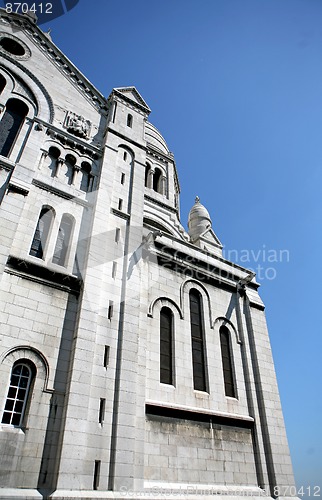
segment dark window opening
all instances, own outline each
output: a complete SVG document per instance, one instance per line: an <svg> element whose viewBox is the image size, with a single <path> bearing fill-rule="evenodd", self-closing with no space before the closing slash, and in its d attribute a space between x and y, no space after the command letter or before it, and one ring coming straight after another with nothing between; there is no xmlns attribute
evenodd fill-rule
<svg viewBox="0 0 322 500"><path fill-rule="evenodd" d="M148 187L148 183L150 171L151 168L149 164L147 164L145 168L145 187Z"/></svg>
<svg viewBox="0 0 322 500"><path fill-rule="evenodd" d="M6 85L6 79L2 76L4 75L0 75L0 95L4 89Z"/></svg>
<svg viewBox="0 0 322 500"><path fill-rule="evenodd" d="M21 44L14 40L8 37L5 37L0 40L0 45L4 50L13 55L19 56L23 56L25 54L25 50L23 46Z"/></svg>
<svg viewBox="0 0 322 500"><path fill-rule="evenodd" d="M81 178L80 189L85 192L87 192L91 190L91 178L92 180L91 171L91 165L87 162L83 162L81 165Z"/></svg>
<svg viewBox="0 0 322 500"><path fill-rule="evenodd" d="M133 123L133 116L130 114L128 114L127 119L127 126L131 128Z"/></svg>
<svg viewBox="0 0 322 500"><path fill-rule="evenodd" d="M106 345L105 344L104 351L103 365L106 369L108 365L109 364L110 350L110 346Z"/></svg>
<svg viewBox="0 0 322 500"><path fill-rule="evenodd" d="M161 178L162 174L161 170L157 169L156 168L153 177L153 190L157 192L161 193Z"/></svg>
<svg viewBox="0 0 322 500"><path fill-rule="evenodd" d="M190 301L190 314L191 326L192 348L193 375L194 385L194 389L206 392L207 391L205 363L204 342L204 337L202 315L202 309L201 298L199 292L195 290L191 290L189 295Z"/></svg>
<svg viewBox="0 0 322 500"><path fill-rule="evenodd" d="M44 207L41 211L36 228L33 239L29 254L35 257L43 259L47 243L49 234L52 224L54 217L54 211L49 207Z"/></svg>
<svg viewBox="0 0 322 500"><path fill-rule="evenodd" d="M0 122L0 155L8 157L15 142L17 138L22 125L24 120L28 113L28 108L22 101L15 99L9 99L7 103L5 112Z"/></svg>
<svg viewBox="0 0 322 500"><path fill-rule="evenodd" d="M166 307L162 307L160 314L160 381L161 383L173 385L173 315L171 310Z"/></svg>
<svg viewBox="0 0 322 500"><path fill-rule="evenodd" d="M230 343L230 335L228 330L224 325L220 329L220 339L222 358L223 374L224 378L225 394L226 396L235 398L236 394L234 381L232 361Z"/></svg>
<svg viewBox="0 0 322 500"><path fill-rule="evenodd" d="M102 424L103 424L105 415L105 411L106 399L104 398L100 398L99 415L99 423Z"/></svg>
<svg viewBox="0 0 322 500"><path fill-rule="evenodd" d="M99 460L95 460L94 465L94 471L93 486L93 490L98 490L99 486L100 479L100 475L101 461Z"/></svg>
<svg viewBox="0 0 322 500"><path fill-rule="evenodd" d="M55 177L57 175L58 161L58 160L60 156L60 151L58 148L51 146L49 149L48 154L50 161L50 163L48 167L51 171L51 177Z"/></svg>

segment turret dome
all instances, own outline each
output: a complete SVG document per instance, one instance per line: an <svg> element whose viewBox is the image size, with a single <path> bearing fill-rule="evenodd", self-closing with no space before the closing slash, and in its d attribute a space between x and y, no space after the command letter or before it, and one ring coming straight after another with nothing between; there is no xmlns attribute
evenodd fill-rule
<svg viewBox="0 0 322 500"><path fill-rule="evenodd" d="M188 220L188 232L192 242L196 241L199 237L203 235L211 228L212 222L209 213L205 207L201 204L198 195L195 200L195 204L191 209L189 213Z"/></svg>

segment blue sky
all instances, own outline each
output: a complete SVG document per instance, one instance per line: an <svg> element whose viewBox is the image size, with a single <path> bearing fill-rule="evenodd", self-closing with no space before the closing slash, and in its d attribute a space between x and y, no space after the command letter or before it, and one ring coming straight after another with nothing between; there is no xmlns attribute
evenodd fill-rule
<svg viewBox="0 0 322 500"><path fill-rule="evenodd" d="M152 110L150 121L161 131L175 155L181 186L181 222L186 226L187 216L197 194L212 216L214 229L224 245L226 253L234 251L241 264L256 269L261 266L261 295L267 307L267 318L297 486L322 486L321 379L321 319L322 184L322 0L122 0L95 0L91 2L82 0L71 12L41 27L52 27L52 39L106 97L114 87L135 85ZM275 255L278 262L267 261Z"/></svg>

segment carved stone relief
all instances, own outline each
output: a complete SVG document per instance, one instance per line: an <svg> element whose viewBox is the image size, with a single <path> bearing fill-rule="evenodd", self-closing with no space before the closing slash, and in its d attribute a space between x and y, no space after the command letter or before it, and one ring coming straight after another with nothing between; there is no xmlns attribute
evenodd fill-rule
<svg viewBox="0 0 322 500"><path fill-rule="evenodd" d="M91 126L91 121L87 120L82 116L75 113L68 111L66 117L65 124L65 128L72 134L82 138L88 139L89 137Z"/></svg>

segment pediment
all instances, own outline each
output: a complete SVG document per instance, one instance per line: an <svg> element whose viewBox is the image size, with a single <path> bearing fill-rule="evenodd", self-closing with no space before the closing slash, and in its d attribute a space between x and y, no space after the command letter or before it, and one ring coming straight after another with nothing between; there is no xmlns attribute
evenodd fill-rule
<svg viewBox="0 0 322 500"><path fill-rule="evenodd" d="M127 100L131 101L140 107L143 107L147 113L150 113L151 111L149 107L140 94L134 86L129 86L131 87L124 87L114 88L113 90L116 94L120 94Z"/></svg>
<svg viewBox="0 0 322 500"><path fill-rule="evenodd" d="M200 238L202 240L208 243L210 243L219 247L222 248L223 246L221 242L212 229L210 229L205 235Z"/></svg>
<svg viewBox="0 0 322 500"><path fill-rule="evenodd" d="M122 94L128 98L145 107L150 110L149 106L147 104L144 100L143 98L134 86L130 86L132 87L123 87L115 88L114 90Z"/></svg>

